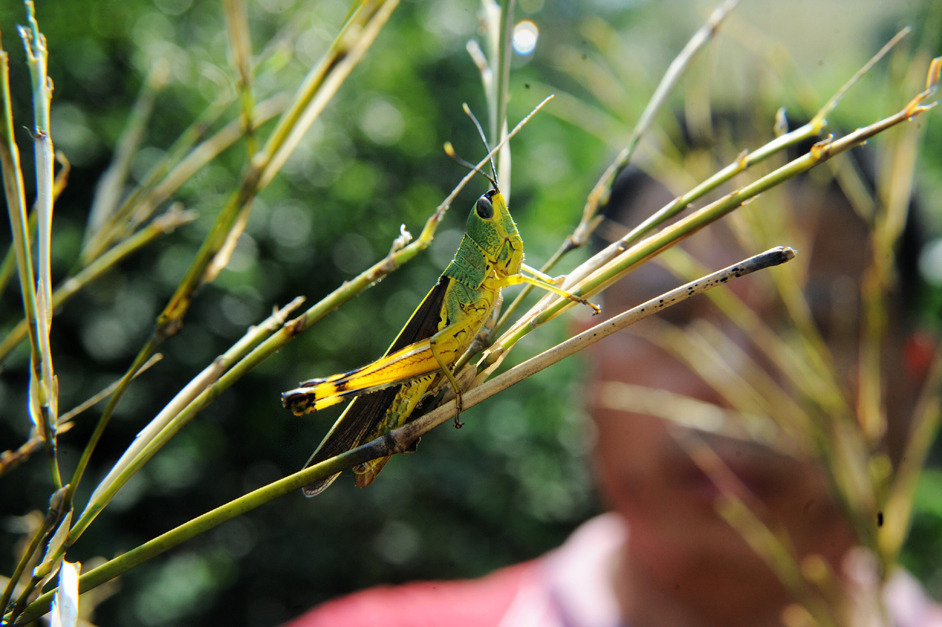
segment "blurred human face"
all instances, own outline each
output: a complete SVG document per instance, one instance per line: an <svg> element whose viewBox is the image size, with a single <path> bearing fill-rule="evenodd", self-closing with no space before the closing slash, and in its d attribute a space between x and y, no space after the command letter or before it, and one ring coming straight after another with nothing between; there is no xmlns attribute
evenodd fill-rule
<svg viewBox="0 0 942 627"><path fill-rule="evenodd" d="M778 579L736 531L716 513L715 502L720 490L692 459L682 444L691 432L672 421L624 410L612 395L619 393L618 384L649 387L728 407L711 385L651 339L657 326L643 323L600 344L593 352L590 401L596 434L595 461L600 490L612 509L626 518L630 533L625 562L635 585L674 591L703 616L723 614L730 621L732 608L743 616L756 616L768 612L775 616L790 599ZM799 557L814 553L824 557L839 573L841 557L852 544L852 533L830 495L825 472L809 457L787 455L751 441L696 430L697 439L708 444L740 481L733 488L771 529L784 530ZM817 247L814 237L804 240L803 254L814 254L808 267L809 300L816 317L825 317L834 304L829 299L857 285L866 259L860 231L830 225L827 246ZM667 272L651 266L639 269L605 295L605 310L614 314L678 284ZM705 320L719 327L734 344L761 363L755 347L701 295L662 317L681 328L694 321ZM704 231L683 247L711 269L720 268L739 259L733 239ZM767 293L748 278L734 282L730 288L768 322L780 318ZM849 369L856 357L841 344L857 335L852 330L849 334L831 333L832 349L842 357L839 369ZM727 366L734 374L742 365L731 355Z"/></svg>

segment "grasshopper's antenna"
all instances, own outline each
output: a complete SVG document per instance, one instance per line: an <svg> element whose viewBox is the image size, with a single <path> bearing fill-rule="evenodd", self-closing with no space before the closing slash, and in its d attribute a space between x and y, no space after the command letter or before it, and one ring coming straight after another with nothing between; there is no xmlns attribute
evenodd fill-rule
<svg viewBox="0 0 942 627"><path fill-rule="evenodd" d="M490 149L481 125L465 103L462 107L474 123L485 145L489 150L486 158L476 165L472 164L457 156L451 142L445 142L444 147L446 154L472 171L462 181L455 193L477 172L489 180L495 190L499 189L493 155L515 136L544 105L555 96L551 94L545 98L505 136L494 149ZM487 174L480 169L486 164L490 160L493 176ZM451 195L447 200L452 200Z"/></svg>
<svg viewBox="0 0 942 627"><path fill-rule="evenodd" d="M444 149L447 155L460 164L475 172L479 173L489 180L495 190L499 190L496 168L493 156L495 151L491 150L481 125L476 117L470 109L467 103L462 103L462 108L466 115L468 115L473 122L483 142L488 153L487 158L489 159L492 170L492 175L489 175L480 169L481 165L475 165L458 156L455 151L453 145L449 142L444 143Z"/></svg>
<svg viewBox="0 0 942 627"><path fill-rule="evenodd" d="M473 172L477 172L487 179L495 189L499 189L496 179L496 172L495 176L491 176L481 169L481 165L476 165L469 162L456 154L453 145L449 142L445 142L444 147L446 154L460 164Z"/></svg>
<svg viewBox="0 0 942 627"><path fill-rule="evenodd" d="M480 123L467 104L468 103L462 103L462 108L465 113L473 122L486 149L490 156L490 160L495 186L496 186L497 173L493 155L494 153L490 148L486 136Z"/></svg>

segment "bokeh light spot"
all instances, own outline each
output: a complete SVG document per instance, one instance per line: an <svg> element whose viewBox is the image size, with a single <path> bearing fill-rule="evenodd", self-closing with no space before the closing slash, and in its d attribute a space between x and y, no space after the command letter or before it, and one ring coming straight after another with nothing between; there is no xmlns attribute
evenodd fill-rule
<svg viewBox="0 0 942 627"><path fill-rule="evenodd" d="M523 20L515 26L513 34L513 47L516 52L521 55L528 55L532 53L536 46L539 34L537 26L531 20Z"/></svg>

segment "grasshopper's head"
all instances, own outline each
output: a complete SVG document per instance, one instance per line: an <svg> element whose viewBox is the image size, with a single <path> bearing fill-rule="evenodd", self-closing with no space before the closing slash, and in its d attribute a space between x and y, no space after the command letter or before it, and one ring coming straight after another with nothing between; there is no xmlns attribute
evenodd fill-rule
<svg viewBox="0 0 942 627"><path fill-rule="evenodd" d="M475 242L491 262L499 266L506 275L519 273L523 260L523 244L504 198L496 186L479 198L469 216L467 224L466 235Z"/></svg>

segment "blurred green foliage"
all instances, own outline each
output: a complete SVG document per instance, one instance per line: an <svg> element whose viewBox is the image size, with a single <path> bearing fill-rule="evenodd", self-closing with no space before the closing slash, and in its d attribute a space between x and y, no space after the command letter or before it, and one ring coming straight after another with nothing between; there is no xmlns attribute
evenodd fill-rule
<svg viewBox="0 0 942 627"><path fill-rule="evenodd" d="M287 498L237 519L123 576L118 594L97 609L96 623L141 625L274 624L338 594L377 583L474 576L534 556L558 544L575 525L597 510L589 469L577 362L551 369L464 415L465 429L436 429L413 454L395 459L369 490L356 491L347 475L318 499ZM484 153L459 105L466 101L483 116L480 79L463 46L478 31L477 2L451 0L431 3L404 2L367 56L273 184L258 199L231 263L216 282L202 289L180 333L160 348L166 357L129 390L95 457L79 504L140 429L181 386L272 309L302 293L312 302L383 256L403 224L414 233L464 172L439 149L447 139L469 160ZM221 397L145 467L72 549L70 560L114 556L236 496L299 469L339 411L298 419L281 409L278 394L300 380L347 369L380 355L451 257L463 227L465 211L485 186L481 181L463 193L429 251L303 335ZM168 84L157 96L142 149L131 162L131 177L140 180L185 128L234 83L220 4L183 0L38 3L38 20L51 48L49 73L55 82L52 137L73 165L68 185L56 207L54 272L61 279L75 264L95 186L107 166L146 76L159 63L168 71ZM520 17L535 20L542 32L534 56L515 58L510 119L516 121L549 92L562 91L553 113L540 114L515 142L512 205L533 266L542 263L577 221L586 193L626 136L668 62L694 29L708 3L692 3L689 13L666 20L656 7L640 1L627 8L599 0L593 3L520 1ZM233 185L245 160L245 144L238 143L186 185L175 198L201 216L103 278L55 315L52 341L60 384L60 408L67 409L119 377L143 342ZM248 3L255 52L271 47L256 70L256 100L300 82L345 15L344 3L268 0ZM759 109L751 117L767 128L781 103L800 108L810 86L784 72L776 92L763 81L725 85L711 73L726 60L741 61L745 48L723 43L698 65L682 88ZM16 536L12 516L43 507L51 486L39 454L0 485L6 528L0 539L1 570L8 572ZM881 26L854 39L829 42L846 62L819 72L812 62L798 62L797 77L819 83L815 108L885 40L887 29ZM13 449L27 438L25 350L5 362L0 384L0 443ZM914 538L920 545L907 559L920 575L938 584L940 571L916 556L936 544L942 527L934 473L925 478ZM24 19L21 5L3 0L0 15L21 127L29 118L29 81L12 25ZM890 89L872 96L888 70L879 67L838 113L849 126L870 119L907 98ZM936 119L926 142L925 176L931 215L942 216L942 143ZM61 440L63 464L69 473L93 425L94 410ZM566 322L558 322L517 348L524 357L564 335ZM22 304L10 289L1 300L4 324L14 322ZM942 289L927 299L927 316L942 320ZM898 11L911 20L923 4L914 2ZM233 104L224 119L238 115Z"/></svg>

